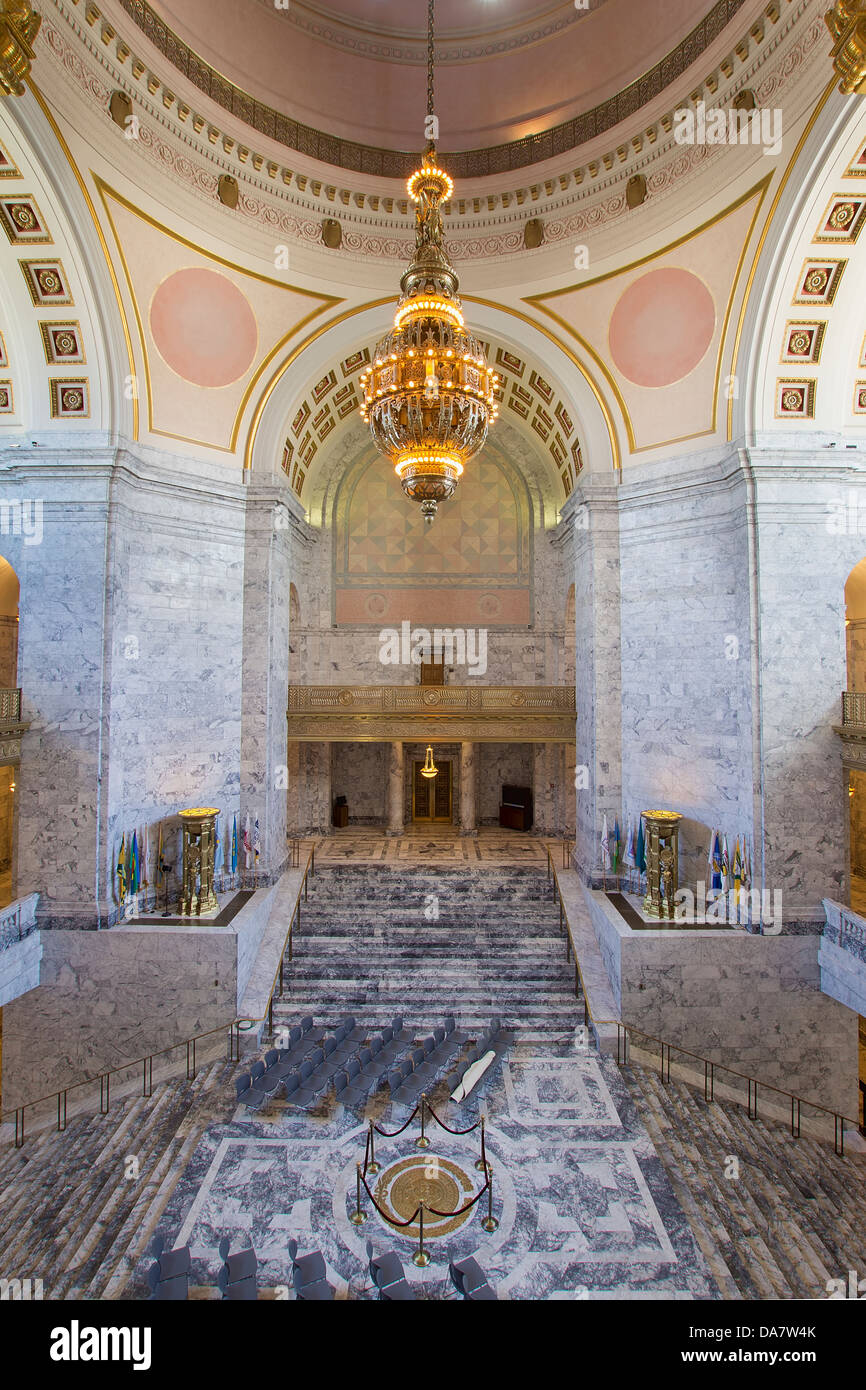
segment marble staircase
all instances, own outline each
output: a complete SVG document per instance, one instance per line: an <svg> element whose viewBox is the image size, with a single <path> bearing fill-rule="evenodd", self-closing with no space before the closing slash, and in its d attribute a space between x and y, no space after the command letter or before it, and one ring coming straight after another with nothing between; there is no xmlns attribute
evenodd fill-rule
<svg viewBox="0 0 866 1390"><path fill-rule="evenodd" d="M233 1081L238 1065L220 1060L207 1063L191 1081L184 1077L160 1082L150 1098L134 1097L115 1102L107 1114L84 1115L71 1119L64 1134L50 1129L30 1137L20 1150L7 1143L0 1150L0 1269L5 1278L42 1279L44 1299L98 1299L121 1297L131 1271L142 1258L187 1162L210 1123L228 1120L235 1110Z"/></svg>
<svg viewBox="0 0 866 1390"><path fill-rule="evenodd" d="M274 1006L275 1024L292 1024L306 1012L330 1024L349 1011L373 1028L385 1025L395 1013L402 1013L407 1027L427 1032L451 1012L462 1029L480 1030L496 1015L524 1041L544 1042L570 1039L582 1016L559 927L559 914L543 867L443 868L357 865L318 869L302 912L301 934L295 937L293 962L287 963L285 994Z"/></svg>
<svg viewBox="0 0 866 1390"><path fill-rule="evenodd" d="M854 1152L838 1158L831 1144L804 1137L795 1140L781 1121L749 1119L745 1109L730 1101L705 1102L702 1093L675 1079L664 1085L653 1067L634 1064L622 1070L639 1112L723 1297L748 1300L828 1298L827 1281L846 1277L850 1269L866 1275L866 1157Z"/></svg>

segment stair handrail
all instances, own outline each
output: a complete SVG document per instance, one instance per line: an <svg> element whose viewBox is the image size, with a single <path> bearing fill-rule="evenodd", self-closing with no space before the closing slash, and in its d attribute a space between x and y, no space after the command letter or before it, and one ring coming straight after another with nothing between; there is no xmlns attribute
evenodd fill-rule
<svg viewBox="0 0 866 1390"><path fill-rule="evenodd" d="M300 934L301 912L300 902L302 891L306 902L308 897L308 877L315 877L315 856L316 842L314 841L308 856L283 944L269 994L267 1007L260 1017L237 1017L231 1025L233 1036L237 1036L237 1059L233 1055L230 1060L239 1060L240 1031L248 1031L267 1020L269 1034L273 1034L273 1000L279 980L279 997L282 997L284 988L284 965L287 952L290 963L293 958L293 935L297 919L297 933Z"/></svg>
<svg viewBox="0 0 866 1390"><path fill-rule="evenodd" d="M855 1120L840 1111L805 1098L773 1084L706 1057L680 1045L664 1040L620 1019L595 1019L589 1005L576 949L573 939L556 867L552 860L548 846L548 876L552 876L560 908L560 922L566 936L569 960L574 955L576 997L582 992L584 1004L584 1023L597 1030L600 1025L617 1026L617 1065L628 1065L629 1037L633 1035L657 1043L661 1049L660 1069L663 1082L670 1079L671 1052L682 1054L704 1065L706 1100L712 1100L715 1072L721 1071L747 1082L747 1105L749 1118L757 1119L757 1098L759 1086L789 1100L791 1104L791 1132L794 1137L800 1137L800 1113L802 1105L834 1119L834 1150L839 1155L844 1155L844 1128L846 1124L856 1130L860 1130L859 1119Z"/></svg>
<svg viewBox="0 0 866 1390"><path fill-rule="evenodd" d="M205 1039L227 1031L229 1042L228 1061L238 1061L240 1057L240 1033L268 1020L272 1032L273 998L279 978L281 995L283 987L283 968L287 945L291 951L291 939L296 916L300 925L300 900L302 891L306 901L308 876L315 876L315 842L310 851L280 955L280 963L274 977L267 1008L260 1019L236 1017L232 1020L111 1068L99 1072L95 1075L14 1107L16 1149L24 1145L24 1110L52 1101L57 1103L57 1132L64 1132L67 1126L68 1092L99 1083L100 1089L100 1113L107 1114L110 1107L110 1080L117 1074L139 1067L143 1069L142 1096L147 1099L153 1092L153 1060L183 1047L187 1048L187 1079L192 1079L196 1072L196 1044Z"/></svg>

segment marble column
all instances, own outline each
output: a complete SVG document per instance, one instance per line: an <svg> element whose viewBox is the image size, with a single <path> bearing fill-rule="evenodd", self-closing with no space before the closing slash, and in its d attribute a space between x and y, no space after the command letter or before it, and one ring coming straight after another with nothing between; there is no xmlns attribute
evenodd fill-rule
<svg viewBox="0 0 866 1390"><path fill-rule="evenodd" d="M463 741L461 745L460 770L460 835L477 835L476 804L476 747L474 743Z"/></svg>
<svg viewBox="0 0 866 1390"><path fill-rule="evenodd" d="M571 862L587 884L598 876L600 832L605 812L610 822L622 810L621 725L622 681L621 671L619 527L617 484L590 477L576 490L576 509L571 515L574 550L576 607L576 842Z"/></svg>
<svg viewBox="0 0 866 1390"><path fill-rule="evenodd" d="M392 742L390 746L389 763L388 798L388 835L401 835L404 830L404 748L402 742Z"/></svg>

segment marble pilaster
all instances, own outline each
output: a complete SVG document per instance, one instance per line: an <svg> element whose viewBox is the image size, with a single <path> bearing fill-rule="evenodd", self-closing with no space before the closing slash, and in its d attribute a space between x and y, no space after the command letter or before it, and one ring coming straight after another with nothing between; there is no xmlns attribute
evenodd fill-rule
<svg viewBox="0 0 866 1390"><path fill-rule="evenodd" d="M392 742L389 746L388 777L388 835L399 835L403 833L404 825L404 770L405 762L403 742Z"/></svg>
<svg viewBox="0 0 866 1390"><path fill-rule="evenodd" d="M289 653L289 605L293 515L272 483L247 487L244 567L241 774L242 820L248 810L252 822L259 821L261 852L258 875L272 881L281 872L286 860L288 758L286 713Z"/></svg>
<svg viewBox="0 0 866 1390"><path fill-rule="evenodd" d="M460 835L477 835L476 779L477 763L477 748L471 741L465 741L461 743L460 766Z"/></svg>
<svg viewBox="0 0 866 1390"><path fill-rule="evenodd" d="M599 846L603 814L612 824L613 816L619 814L622 791L622 735L621 606L618 487L590 476L578 490L571 518L574 539L576 709L576 838L573 861L583 880L590 880L600 869Z"/></svg>

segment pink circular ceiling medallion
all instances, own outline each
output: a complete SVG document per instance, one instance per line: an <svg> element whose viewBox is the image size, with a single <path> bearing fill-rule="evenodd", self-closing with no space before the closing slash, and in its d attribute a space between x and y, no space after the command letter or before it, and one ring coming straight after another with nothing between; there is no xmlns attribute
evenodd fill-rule
<svg viewBox="0 0 866 1390"><path fill-rule="evenodd" d="M609 345L614 364L627 379L639 386L656 388L668 386L687 376L702 360L713 338L716 320L714 301L706 285L694 274L684 269L670 267L655 270L643 275L626 289L617 302L610 320Z"/></svg>
<svg viewBox="0 0 866 1390"><path fill-rule="evenodd" d="M157 289L150 307L150 327L156 347L166 364L183 379L200 387L215 388L226 386L238 380L248 370L256 353L258 334L255 316L246 298L230 280L218 272L201 268L187 268L170 275Z"/></svg>

